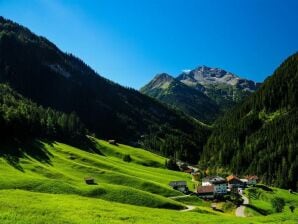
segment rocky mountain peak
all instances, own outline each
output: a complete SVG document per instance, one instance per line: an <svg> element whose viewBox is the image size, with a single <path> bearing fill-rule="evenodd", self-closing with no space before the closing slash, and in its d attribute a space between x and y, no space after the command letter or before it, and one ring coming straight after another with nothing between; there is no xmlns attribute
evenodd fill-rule
<svg viewBox="0 0 298 224"><path fill-rule="evenodd" d="M175 81L175 78L166 73L160 73L155 76L152 81L150 81L146 86L146 90L147 88L152 89L159 88L163 89L168 87L171 82Z"/></svg>
<svg viewBox="0 0 298 224"><path fill-rule="evenodd" d="M248 91L255 91L258 85L254 82L253 81L238 77L238 76L232 73L219 68L212 68L204 65L202 66L198 66L196 69L192 70L188 73L183 73L177 77L177 81L178 80L189 86L195 87L199 85L204 85L202 86L211 85L215 85L224 84L230 86L234 86L238 87L243 90Z"/></svg>

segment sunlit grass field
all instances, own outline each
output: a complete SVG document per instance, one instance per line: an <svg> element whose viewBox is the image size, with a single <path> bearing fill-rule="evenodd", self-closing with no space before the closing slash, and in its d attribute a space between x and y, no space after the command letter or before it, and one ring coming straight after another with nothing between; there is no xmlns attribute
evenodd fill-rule
<svg viewBox="0 0 298 224"><path fill-rule="evenodd" d="M167 186L169 182L175 180L185 180L192 187L191 176L187 174L168 170L164 168L165 158L144 150L124 145L111 145L102 140L94 139L96 144L96 151L83 150L63 143L36 141L32 146L28 145L10 150L23 152L18 154L9 152L9 146L0 149L1 153L0 162L0 224L11 223L23 224L46 223L143 223L249 223L298 223L298 214L296 209L295 213L291 213L287 210L280 214L271 214L267 216L256 216L248 218L237 218L231 213L226 214L210 210L210 203L203 201L194 196L188 198L172 199L168 197L183 195ZM84 180L85 176L94 178L96 185L87 185ZM275 193L284 197L288 197L288 191L276 189ZM267 201L255 200L255 206L269 206ZM123 162L123 156L128 154L132 157L132 162ZM188 205L195 205L196 209L186 212L182 211ZM297 205L297 194L291 203ZM32 150L39 150L33 153Z"/></svg>

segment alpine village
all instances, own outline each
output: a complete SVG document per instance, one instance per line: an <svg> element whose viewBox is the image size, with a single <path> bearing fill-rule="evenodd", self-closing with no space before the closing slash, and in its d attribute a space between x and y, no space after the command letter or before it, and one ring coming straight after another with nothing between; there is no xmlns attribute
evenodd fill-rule
<svg viewBox="0 0 298 224"><path fill-rule="evenodd" d="M81 224L101 223L106 224L128 223L141 224L159 224L254 223L298 223L298 53L293 52L281 61L261 83L244 78L224 69L205 65L198 65L174 75L163 72L151 76L151 80L138 89L123 86L102 76L84 61L71 53L66 53L45 37L38 35L23 25L1 16L0 21L0 202L0 224Z"/></svg>

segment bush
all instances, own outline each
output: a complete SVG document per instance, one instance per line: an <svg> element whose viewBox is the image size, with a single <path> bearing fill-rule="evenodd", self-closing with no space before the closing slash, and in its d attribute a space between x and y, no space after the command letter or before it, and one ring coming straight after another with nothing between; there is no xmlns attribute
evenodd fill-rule
<svg viewBox="0 0 298 224"><path fill-rule="evenodd" d="M127 154L123 156L123 161L127 162L131 162L132 160L131 156L128 154Z"/></svg>
<svg viewBox="0 0 298 224"><path fill-rule="evenodd" d="M233 210L235 207L235 206L232 202L228 201L224 203L222 207L223 211L226 212Z"/></svg>
<svg viewBox="0 0 298 224"><path fill-rule="evenodd" d="M272 199L271 202L272 206L276 213L277 212L282 212L283 209L285 205L285 203L284 199L279 197L276 197Z"/></svg>
<svg viewBox="0 0 298 224"><path fill-rule="evenodd" d="M179 169L179 168L176 163L176 160L175 160L171 158L171 159L165 161L165 167L170 170L174 170L178 171Z"/></svg>

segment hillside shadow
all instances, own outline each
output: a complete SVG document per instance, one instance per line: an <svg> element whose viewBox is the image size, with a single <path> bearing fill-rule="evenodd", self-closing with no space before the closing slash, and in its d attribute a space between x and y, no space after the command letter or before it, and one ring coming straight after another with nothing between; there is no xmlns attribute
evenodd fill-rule
<svg viewBox="0 0 298 224"><path fill-rule="evenodd" d="M98 146L99 146L97 142L93 139L91 137L87 137L81 140L76 142L73 142L67 143L73 146L78 148L87 152L98 154L104 156L105 156L101 151Z"/></svg>
<svg viewBox="0 0 298 224"><path fill-rule="evenodd" d="M5 142L5 143L1 145L0 150L0 157L2 157L7 163L20 171L24 172L24 170L21 165L20 163L20 159L23 158L32 158L37 160L37 161L51 165L51 159L52 155L46 148L44 144L36 140L32 141L19 141L15 139L14 141Z"/></svg>
<svg viewBox="0 0 298 224"><path fill-rule="evenodd" d="M222 209L214 208L211 210L218 212L224 213L224 211Z"/></svg>
<svg viewBox="0 0 298 224"><path fill-rule="evenodd" d="M268 192L273 192L273 191L270 187L263 185L260 184L256 185L256 187Z"/></svg>
<svg viewBox="0 0 298 224"><path fill-rule="evenodd" d="M255 211L264 216L267 216L269 213L267 210L259 208L251 204L247 204L243 206L250 208Z"/></svg>

